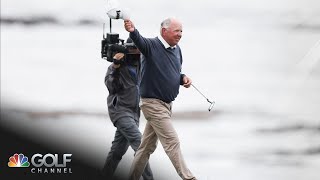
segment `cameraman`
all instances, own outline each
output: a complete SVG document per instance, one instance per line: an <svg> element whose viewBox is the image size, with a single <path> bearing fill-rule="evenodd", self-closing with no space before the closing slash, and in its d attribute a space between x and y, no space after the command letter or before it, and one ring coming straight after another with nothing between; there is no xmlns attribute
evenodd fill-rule
<svg viewBox="0 0 320 180"><path fill-rule="evenodd" d="M139 121L140 115L139 100L140 102L139 93L139 86L141 78L140 67L141 69L140 58L140 51L137 58L129 58L133 56L126 56L122 53L115 54L113 58L113 62L109 67L105 79L105 83L108 89L109 93L107 100L108 106L108 112L112 122L117 129L112 144L111 149L107 157L103 170L103 175L108 178L112 178L115 171L122 157L126 152L129 146L136 152L141 142L141 134L139 130ZM143 173L144 180L153 180L153 175L148 163Z"/></svg>

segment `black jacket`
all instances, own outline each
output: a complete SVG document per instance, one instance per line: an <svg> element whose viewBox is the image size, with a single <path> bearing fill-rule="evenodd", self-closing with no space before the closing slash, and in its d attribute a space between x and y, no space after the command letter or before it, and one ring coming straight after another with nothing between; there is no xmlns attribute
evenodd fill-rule
<svg viewBox="0 0 320 180"><path fill-rule="evenodd" d="M130 117L136 119L134 120L139 120L140 115L139 100L140 102L139 87L141 78L140 67L140 61L136 61L135 65L137 68L136 75L136 79L131 75L128 68L128 65L125 61L119 68L115 69L112 64L109 67L105 79L105 83L108 89L109 93L107 100L108 106L108 112L111 120L114 124L119 118L126 117Z"/></svg>

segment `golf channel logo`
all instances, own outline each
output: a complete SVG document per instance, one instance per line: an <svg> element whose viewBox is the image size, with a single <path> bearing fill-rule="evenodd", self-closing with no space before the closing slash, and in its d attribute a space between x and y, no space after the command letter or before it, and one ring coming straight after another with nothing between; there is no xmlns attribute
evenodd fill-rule
<svg viewBox="0 0 320 180"><path fill-rule="evenodd" d="M57 154L47 154L43 155L38 153L33 155L31 159L31 163L33 167L29 171L34 174L36 173L40 174L43 173L47 173L56 174L54 173L61 174L70 174L72 173L72 169L67 167L67 163L70 163L72 154L63 154L62 156ZM15 153L14 155L9 158L8 167L12 168L13 167L24 167L26 168L30 166L29 159L24 154L20 153L21 154Z"/></svg>

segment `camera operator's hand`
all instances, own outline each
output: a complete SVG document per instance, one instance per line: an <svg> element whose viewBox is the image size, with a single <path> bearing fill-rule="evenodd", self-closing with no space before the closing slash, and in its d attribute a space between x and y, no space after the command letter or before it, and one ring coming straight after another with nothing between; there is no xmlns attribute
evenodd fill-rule
<svg viewBox="0 0 320 180"><path fill-rule="evenodd" d="M119 68L122 60L124 56L124 53L116 53L113 58L114 63L113 64L114 69L115 68Z"/></svg>
<svg viewBox="0 0 320 180"><path fill-rule="evenodd" d="M126 30L126 31L131 32L133 32L135 28L133 23L129 20L124 20L124 26Z"/></svg>

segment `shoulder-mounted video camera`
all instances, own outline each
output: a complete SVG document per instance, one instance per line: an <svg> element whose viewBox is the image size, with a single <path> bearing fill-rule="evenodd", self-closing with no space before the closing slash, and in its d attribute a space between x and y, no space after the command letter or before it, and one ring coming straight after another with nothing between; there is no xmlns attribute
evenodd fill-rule
<svg viewBox="0 0 320 180"><path fill-rule="evenodd" d="M124 60L128 59L133 60L139 60L140 58L140 52L133 42L130 42L130 39L125 42L121 39L119 39L119 34L115 33L107 33L106 35L101 42L101 58L105 59L110 62L113 62L113 58L116 53L125 53Z"/></svg>
<svg viewBox="0 0 320 180"><path fill-rule="evenodd" d="M109 18L110 16L110 33L105 33L105 23L103 26L103 38L101 42L101 58L106 60L110 62L113 62L113 58L116 53L124 53L125 55L123 60L129 60L127 59L134 60L139 60L140 58L140 52L130 38L128 38L127 42L124 42L124 40L119 38L119 34L117 33L111 33L112 25L112 19L121 19L122 17L121 12L119 9L118 11L114 10L114 11L110 11L116 15L111 14L111 16L109 11L108 14Z"/></svg>

